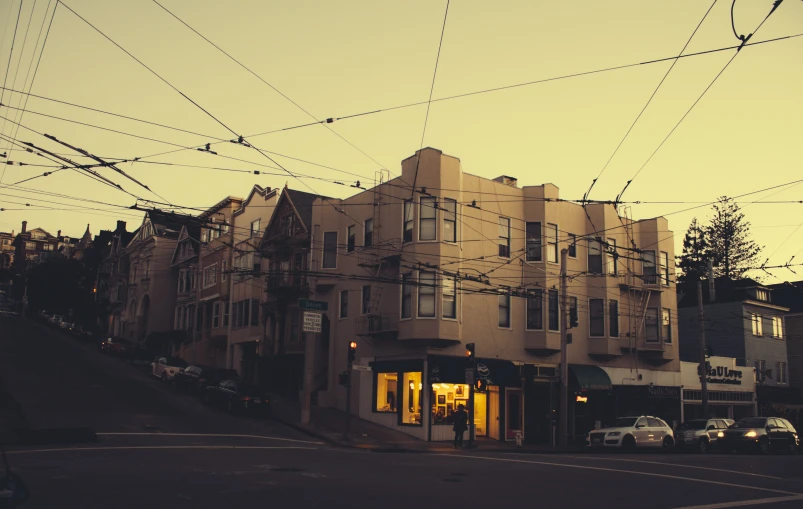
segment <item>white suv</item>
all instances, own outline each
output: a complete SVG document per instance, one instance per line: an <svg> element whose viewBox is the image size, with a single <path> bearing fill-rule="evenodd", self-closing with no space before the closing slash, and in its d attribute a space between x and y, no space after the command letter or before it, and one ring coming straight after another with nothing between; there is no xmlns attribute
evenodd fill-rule
<svg viewBox="0 0 803 509"><path fill-rule="evenodd" d="M647 447L662 448L667 451L675 446L673 431L669 425L661 419L650 416L640 416L636 417L619 417L612 426L589 432L587 439L590 448L620 448L624 450L633 450L638 447Z"/></svg>

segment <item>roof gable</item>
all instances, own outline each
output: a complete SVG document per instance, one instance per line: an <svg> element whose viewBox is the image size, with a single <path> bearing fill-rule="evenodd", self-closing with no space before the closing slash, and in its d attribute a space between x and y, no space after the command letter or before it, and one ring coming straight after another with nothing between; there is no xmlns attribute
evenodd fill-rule
<svg viewBox="0 0 803 509"><path fill-rule="evenodd" d="M289 189L285 189L280 198L266 227L262 242L281 239L309 233L308 225L311 221L311 201L307 204L308 200L304 197L300 197L295 195L291 196ZM294 198L302 202L302 206L309 209L306 220L302 211L296 206ZM303 193L313 197L307 193Z"/></svg>

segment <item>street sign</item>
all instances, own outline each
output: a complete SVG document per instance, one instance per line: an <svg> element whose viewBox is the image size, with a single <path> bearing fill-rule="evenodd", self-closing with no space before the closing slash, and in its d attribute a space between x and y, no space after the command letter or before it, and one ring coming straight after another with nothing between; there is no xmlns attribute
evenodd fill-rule
<svg viewBox="0 0 803 509"><path fill-rule="evenodd" d="M474 372L473 368L466 368L465 373L465 383L469 385L473 385L474 381Z"/></svg>
<svg viewBox="0 0 803 509"><path fill-rule="evenodd" d="M372 370L371 366L367 365L352 364L352 368L353 370L362 371L366 371L368 372L372 371Z"/></svg>
<svg viewBox="0 0 803 509"><path fill-rule="evenodd" d="M299 309L307 311L328 311L328 303L324 301L320 301L305 299L301 298L298 302Z"/></svg>
<svg viewBox="0 0 803 509"><path fill-rule="evenodd" d="M320 333L322 329L322 314L305 311L303 314L303 331L305 332Z"/></svg>

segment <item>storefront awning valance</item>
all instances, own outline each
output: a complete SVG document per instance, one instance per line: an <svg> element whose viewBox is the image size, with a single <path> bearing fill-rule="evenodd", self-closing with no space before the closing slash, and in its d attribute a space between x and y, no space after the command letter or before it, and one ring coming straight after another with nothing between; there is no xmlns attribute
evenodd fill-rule
<svg viewBox="0 0 803 509"><path fill-rule="evenodd" d="M419 359L407 359L405 360L392 360L372 361L370 364L372 371L381 373L404 372L421 372L423 367L423 360Z"/></svg>
<svg viewBox="0 0 803 509"><path fill-rule="evenodd" d="M509 360L481 358L476 358L476 366L475 379L483 379L488 385L503 386L519 386L521 382L519 367ZM446 356L430 356L428 359L430 383L466 383L466 370L470 368L468 357Z"/></svg>
<svg viewBox="0 0 803 509"><path fill-rule="evenodd" d="M591 365L569 365L569 369L576 380L578 388L589 390L612 390L612 385L611 380L607 373L600 367Z"/></svg>

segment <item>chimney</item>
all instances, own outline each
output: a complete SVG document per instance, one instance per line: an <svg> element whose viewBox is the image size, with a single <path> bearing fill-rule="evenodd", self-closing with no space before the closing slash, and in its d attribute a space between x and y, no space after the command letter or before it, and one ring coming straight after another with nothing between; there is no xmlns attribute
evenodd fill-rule
<svg viewBox="0 0 803 509"><path fill-rule="evenodd" d="M126 230L126 223L127 222L118 220L117 223L116 233L117 232L125 232Z"/></svg>
<svg viewBox="0 0 803 509"><path fill-rule="evenodd" d="M22 221L22 224L21 233L26 233L27 229L27 221Z"/></svg>
<svg viewBox="0 0 803 509"><path fill-rule="evenodd" d="M61 232L63 231L59 230L57 232L57 237L61 237Z"/></svg>
<svg viewBox="0 0 803 509"><path fill-rule="evenodd" d="M517 188L517 178L505 175L502 175L492 180L495 182L501 183L508 186L512 187Z"/></svg>

